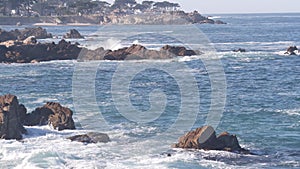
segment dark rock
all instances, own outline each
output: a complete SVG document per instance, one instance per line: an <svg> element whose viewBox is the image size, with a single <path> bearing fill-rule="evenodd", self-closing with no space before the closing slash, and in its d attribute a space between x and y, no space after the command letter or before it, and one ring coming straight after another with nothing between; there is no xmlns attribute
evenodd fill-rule
<svg viewBox="0 0 300 169"><path fill-rule="evenodd" d="M37 39L53 38L52 37L52 35L48 33L47 32L46 30L40 27L36 27L38 28L26 28L22 30L15 29L15 30L8 31L2 30L0 28L0 42L2 42L10 40L18 40L22 41L27 38L31 36L33 36Z"/></svg>
<svg viewBox="0 0 300 169"><path fill-rule="evenodd" d="M110 142L110 139L108 135L103 133L89 132L89 133L81 135L71 136L73 137L69 137L67 138L71 140L72 141L76 141L86 143L105 143Z"/></svg>
<svg viewBox="0 0 300 169"><path fill-rule="evenodd" d="M83 39L84 38L76 29L72 29L67 33L65 33L67 34L63 36L63 38L70 39Z"/></svg>
<svg viewBox="0 0 300 169"><path fill-rule="evenodd" d="M21 116L25 116L23 115L26 114L26 109L23 105L19 104L17 97L13 95L7 94L9 95L0 96L0 138L3 139L18 139L16 140L22 139L22 134L23 134L27 133L21 122Z"/></svg>
<svg viewBox="0 0 300 169"><path fill-rule="evenodd" d="M169 52L174 55L177 56L188 56L197 55L197 53L195 51L186 49L185 47L181 46L173 46L167 45L163 47L162 46L161 51L165 51Z"/></svg>
<svg viewBox="0 0 300 169"><path fill-rule="evenodd" d="M296 51L298 51L298 48L295 46L290 46L285 53L285 54L292 55L296 55Z"/></svg>
<svg viewBox="0 0 300 169"><path fill-rule="evenodd" d="M235 152L247 153L250 152L244 149L240 146L236 136L234 135L230 135L229 133L225 132L221 134L217 137L216 136L215 130L210 126L204 126L202 127L190 132L179 138L179 142L172 147L179 148L202 149L207 150L222 150L226 151Z"/></svg>
<svg viewBox="0 0 300 169"><path fill-rule="evenodd" d="M158 51L148 49L143 46L139 45L133 45L129 47L125 47L114 51L110 50L106 50L103 48L99 48L95 50L89 50L85 48L81 48L76 44L72 44L68 42L63 39L58 44L52 43L48 43L40 44L42 43L32 44L24 44L18 41L6 42L1 45L0 42L0 62L5 63L36 63L41 61L60 60L67 60L78 59L79 61L92 60L127 60L150 59L169 59L180 56L190 56L200 54L200 52L187 49L182 46L171 46L167 45L163 47Z"/></svg>
<svg viewBox="0 0 300 169"><path fill-rule="evenodd" d="M4 30L0 29L0 42L2 42L10 40L15 40L18 38L11 33L12 32L8 32Z"/></svg>
<svg viewBox="0 0 300 169"><path fill-rule="evenodd" d="M33 36L37 39L43 39L50 38L54 37L51 35L53 34L47 33L46 29L44 29L41 27L38 27L34 28L26 28L23 30L19 30L20 34L17 36L19 40L23 40L31 36Z"/></svg>
<svg viewBox="0 0 300 169"><path fill-rule="evenodd" d="M0 62L9 63L29 63L34 60L35 60L35 62L43 61L58 60L66 60L77 59L78 56L81 50L77 45L69 43L64 40L62 40L57 44L53 43L35 44L23 44L23 42L19 43L18 41L14 42L5 43L5 45L0 45ZM11 45L9 44L14 43Z"/></svg>
<svg viewBox="0 0 300 169"><path fill-rule="evenodd" d="M53 126L53 128L60 130L69 129L75 129L75 126L74 121L72 117L73 113L70 109L62 106L59 103L49 102L42 107L40 107L36 109L31 113L25 115L24 119L22 119L23 124L26 125L30 126L43 125L49 124Z"/></svg>
<svg viewBox="0 0 300 169"><path fill-rule="evenodd" d="M233 50L233 52L241 52L242 53L246 52L246 50L242 48L237 49Z"/></svg>
<svg viewBox="0 0 300 169"><path fill-rule="evenodd" d="M218 20L217 20L213 23L218 24L226 24L228 23Z"/></svg>

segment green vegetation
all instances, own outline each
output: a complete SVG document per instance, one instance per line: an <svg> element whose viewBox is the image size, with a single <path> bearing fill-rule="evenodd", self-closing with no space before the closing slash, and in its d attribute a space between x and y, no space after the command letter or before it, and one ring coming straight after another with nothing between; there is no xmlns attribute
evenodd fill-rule
<svg viewBox="0 0 300 169"><path fill-rule="evenodd" d="M145 12L156 12L173 11L177 11L181 6L177 3L173 3L166 1L161 2L147 1L143 1L142 3L138 3L134 0L115 0L113 4L109 4L109 3L105 1L95 0L0 0L0 16L54 16L77 15L86 15L101 14L106 15L117 11L124 14L131 14Z"/></svg>

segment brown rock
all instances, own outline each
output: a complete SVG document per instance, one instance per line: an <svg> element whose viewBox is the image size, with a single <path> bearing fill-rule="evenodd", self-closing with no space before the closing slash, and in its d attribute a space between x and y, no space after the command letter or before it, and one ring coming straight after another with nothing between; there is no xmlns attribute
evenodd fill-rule
<svg viewBox="0 0 300 169"><path fill-rule="evenodd" d="M250 152L244 149L240 146L236 136L234 135L230 135L229 133L225 132L224 132L217 137L216 136L215 130L210 126L204 126L202 127L190 132L179 138L179 143L176 144L172 147L179 148L190 148L194 149L215 150L222 150L234 152Z"/></svg>
<svg viewBox="0 0 300 169"><path fill-rule="evenodd" d="M25 114L26 114L26 108L22 105L20 105L16 96L8 94L9 95L0 96L0 138L5 139L22 139L22 134L23 134L27 133L21 122L20 118Z"/></svg>
<svg viewBox="0 0 300 169"><path fill-rule="evenodd" d="M32 126L49 124L53 126L53 128L60 130L69 129L75 129L75 125L72 117L73 113L70 109L62 106L59 103L49 102L42 107L40 107L36 109L31 113L26 115L23 121L24 125Z"/></svg>

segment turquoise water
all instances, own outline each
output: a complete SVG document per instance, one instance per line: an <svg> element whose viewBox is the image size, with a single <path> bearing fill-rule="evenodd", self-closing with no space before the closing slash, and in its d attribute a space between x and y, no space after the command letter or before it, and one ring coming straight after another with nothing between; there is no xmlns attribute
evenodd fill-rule
<svg viewBox="0 0 300 169"><path fill-rule="evenodd" d="M29 112L48 101L56 101L74 110L74 117L78 130L58 132L47 126L27 127L29 133L22 142L1 140L0 159L1 168L128 168L300 168L300 152L300 57L283 55L285 49L291 45L300 45L299 36L300 14L253 14L249 15L220 15L220 19L228 23L227 25L171 26L143 26L75 27L88 38L79 41L84 46L93 48L99 45L109 48L118 48L133 43L140 43L150 48L158 48L167 43L176 45L180 44L195 49L201 49L208 55L191 58L184 58L165 61L125 61L119 62L97 61L92 62L56 61L33 64L0 64L0 94L12 93L18 96L20 102L26 106ZM203 151L172 149L171 144L176 143L178 137L187 131L206 124L215 125L217 132L227 131L237 135L241 145L258 155L244 155L219 151ZM112 141L107 144L95 144L87 145L71 142L65 138L71 135L85 132L91 130L108 133ZM57 27L45 27L48 31L60 37L72 27L59 26ZM248 53L232 53L231 49L245 48ZM43 41L56 41L56 39L48 39ZM13 29L4 25L3 29ZM173 155L168 158L167 153Z"/></svg>

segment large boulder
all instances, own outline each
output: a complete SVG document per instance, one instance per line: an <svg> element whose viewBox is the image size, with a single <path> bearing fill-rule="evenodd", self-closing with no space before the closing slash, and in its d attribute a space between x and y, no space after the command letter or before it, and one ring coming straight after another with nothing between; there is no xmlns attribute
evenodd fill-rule
<svg viewBox="0 0 300 169"><path fill-rule="evenodd" d="M74 141L86 143L105 143L110 142L110 139L108 135L103 133L92 132L88 132L90 133L79 135L77 135L70 137L67 138L71 140L72 141Z"/></svg>
<svg viewBox="0 0 300 169"><path fill-rule="evenodd" d="M195 149L214 150L221 150L233 152L238 152L247 153L250 152L244 149L240 146L236 136L234 135L230 135L229 133L225 132L224 132L217 137L216 134L215 130L210 126L204 126L202 127L196 129L196 130L188 132L183 136L179 138L179 143L178 143L172 146L175 148Z"/></svg>
<svg viewBox="0 0 300 169"><path fill-rule="evenodd" d="M22 120L25 126L26 125L30 126L43 125L50 124L54 128L58 130L71 129L75 129L75 126L74 121L72 117L73 113L70 109L62 106L58 103L52 102L48 102L43 106L36 109L31 113L30 114L26 114L25 118Z"/></svg>
<svg viewBox="0 0 300 169"><path fill-rule="evenodd" d="M0 138L3 139L18 139L16 140L22 139L22 134L23 134L27 133L21 122L21 118L25 115L27 110L26 109L22 104L19 104L17 97L13 95L7 94L9 95L0 96Z"/></svg>
<svg viewBox="0 0 300 169"><path fill-rule="evenodd" d="M84 37L75 29L71 29L70 31L63 36L63 38L70 39L83 39Z"/></svg>

